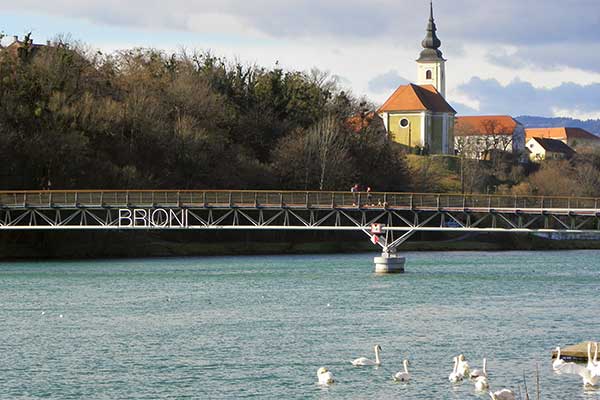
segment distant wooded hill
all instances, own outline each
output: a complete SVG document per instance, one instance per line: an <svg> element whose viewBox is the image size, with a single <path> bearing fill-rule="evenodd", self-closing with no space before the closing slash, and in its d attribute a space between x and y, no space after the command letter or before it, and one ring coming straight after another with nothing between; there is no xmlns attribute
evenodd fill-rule
<svg viewBox="0 0 600 400"><path fill-rule="evenodd" d="M596 135L600 136L600 119L593 119L585 121L577 119L560 117L546 118L548 117L525 116L518 116L516 119L527 128L564 127L575 127L584 129Z"/></svg>

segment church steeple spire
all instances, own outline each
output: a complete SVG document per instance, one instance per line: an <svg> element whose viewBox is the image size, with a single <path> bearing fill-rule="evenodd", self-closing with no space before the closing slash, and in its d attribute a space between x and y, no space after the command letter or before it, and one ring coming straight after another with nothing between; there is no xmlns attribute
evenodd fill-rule
<svg viewBox="0 0 600 400"><path fill-rule="evenodd" d="M425 39L421 43L424 49L421 53L419 59L416 61L430 61L443 60L442 53L439 49L441 42L436 33L437 32L437 28L435 24L433 13L433 4L432 0L430 2L430 15Z"/></svg>
<svg viewBox="0 0 600 400"><path fill-rule="evenodd" d="M433 2L430 0L430 13L426 36L422 42L423 49L417 62L418 70L418 79L417 83L420 85L433 85L445 98L445 61L440 50L441 42L437 35L437 29L434 18L433 7Z"/></svg>

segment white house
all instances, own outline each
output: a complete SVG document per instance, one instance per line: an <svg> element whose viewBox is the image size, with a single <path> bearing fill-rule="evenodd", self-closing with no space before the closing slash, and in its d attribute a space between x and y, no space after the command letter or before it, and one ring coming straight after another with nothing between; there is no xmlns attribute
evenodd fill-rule
<svg viewBox="0 0 600 400"><path fill-rule="evenodd" d="M497 115L493 116L471 116L457 117L454 133L455 149L457 153L468 158L479 159L487 159L491 153L495 151L511 152L515 154L523 152L525 148L525 131L524 126L510 116L502 115Z"/></svg>
<svg viewBox="0 0 600 400"><path fill-rule="evenodd" d="M575 152L572 148L560 140L543 138L532 138L527 141L526 146L529 152L531 161L537 162L552 159L562 159L571 157Z"/></svg>

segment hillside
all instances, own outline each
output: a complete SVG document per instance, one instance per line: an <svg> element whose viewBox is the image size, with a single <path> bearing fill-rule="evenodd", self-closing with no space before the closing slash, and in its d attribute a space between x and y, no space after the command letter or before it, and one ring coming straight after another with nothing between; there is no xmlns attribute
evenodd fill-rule
<svg viewBox="0 0 600 400"><path fill-rule="evenodd" d="M295 71L246 65L212 56L209 52L192 51L169 54L153 49L131 49L106 56L69 43L32 47L29 39L14 54L0 48L0 128L0 189L166 188L189 189L209 188L346 190L354 183L373 185L379 191L411 186L403 152L386 140L383 124L371 123L364 115L369 105L353 97L326 73ZM350 123L352 117L359 122L356 127Z"/></svg>
<svg viewBox="0 0 600 400"><path fill-rule="evenodd" d="M526 116L520 116L515 118L527 128L561 127L574 127L581 128L600 136L600 119L593 120L593 119L584 121L577 119L561 117L554 117L550 118L546 117Z"/></svg>

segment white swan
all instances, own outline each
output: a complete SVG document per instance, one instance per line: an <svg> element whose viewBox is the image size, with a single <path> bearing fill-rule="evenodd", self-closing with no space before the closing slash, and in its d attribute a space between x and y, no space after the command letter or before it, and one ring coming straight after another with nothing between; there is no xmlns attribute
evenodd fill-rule
<svg viewBox="0 0 600 400"><path fill-rule="evenodd" d="M479 376L475 381L475 389L478 391L482 392L489 389L489 383L487 377L483 376Z"/></svg>
<svg viewBox="0 0 600 400"><path fill-rule="evenodd" d="M596 375L586 367L576 364L572 362L569 362L562 365L559 369L560 372L566 374L574 374L578 375L582 378L584 386L600 386L600 375Z"/></svg>
<svg viewBox="0 0 600 400"><path fill-rule="evenodd" d="M458 365L457 369L459 373L460 373L464 376L469 376L470 371L470 367L463 354L458 355Z"/></svg>
<svg viewBox="0 0 600 400"><path fill-rule="evenodd" d="M593 375L600 375L600 364L597 359L598 357L598 342L594 342L594 348L595 348L594 352L594 356L592 362L592 368L590 369Z"/></svg>
<svg viewBox="0 0 600 400"><path fill-rule="evenodd" d="M378 344L374 346L375 357L375 361L369 359L365 357L361 357L356 359L351 362L353 366L373 366L373 365L377 366L381 364L379 353L382 349Z"/></svg>
<svg viewBox="0 0 600 400"><path fill-rule="evenodd" d="M588 368L589 369L592 376L600 376L600 364L597 360L598 354L598 343L594 342L595 351L594 352L594 356L590 367L589 365Z"/></svg>
<svg viewBox="0 0 600 400"><path fill-rule="evenodd" d="M450 382L455 383L456 383L463 380L463 375L458 372L458 368L459 358L454 356L453 361L454 359L454 364L453 371L449 376L448 378Z"/></svg>
<svg viewBox="0 0 600 400"><path fill-rule="evenodd" d="M498 391L491 393L493 392L489 391L489 395L492 400L515 400L515 396L514 392L508 389L503 389Z"/></svg>
<svg viewBox="0 0 600 400"><path fill-rule="evenodd" d="M406 359L403 361L404 371L397 372L393 377L394 381L407 382L410 380L410 375L408 371L408 367L409 363Z"/></svg>
<svg viewBox="0 0 600 400"><path fill-rule="evenodd" d="M588 358L587 365L587 369L591 371L592 370L594 369L594 363L592 358L591 353L592 342L588 342L587 348Z"/></svg>
<svg viewBox="0 0 600 400"><path fill-rule="evenodd" d="M553 370L558 372L561 366L563 366L566 362L560 358L561 356L561 354L560 347L556 347L557 355L556 359L553 362L552 367L553 365Z"/></svg>
<svg viewBox="0 0 600 400"><path fill-rule="evenodd" d="M327 368L323 367L320 367L317 372L318 380L319 384L323 385L327 385L331 384L335 382L333 375Z"/></svg>
<svg viewBox="0 0 600 400"><path fill-rule="evenodd" d="M476 379L480 377L487 377L487 373L486 369L487 359L485 358L483 358L483 365L482 370L476 369L473 370L470 374L470 378L472 379Z"/></svg>

